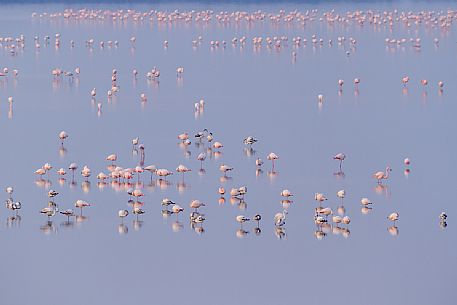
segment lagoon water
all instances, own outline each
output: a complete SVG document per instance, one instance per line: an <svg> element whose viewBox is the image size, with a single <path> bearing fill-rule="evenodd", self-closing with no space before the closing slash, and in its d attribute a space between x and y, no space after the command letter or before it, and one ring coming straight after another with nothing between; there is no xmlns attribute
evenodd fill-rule
<svg viewBox="0 0 457 305"><path fill-rule="evenodd" d="M402 26L332 25L316 20L305 25L263 22L217 23L172 23L120 21L69 21L62 18L31 17L33 12L60 12L67 8L158 10L264 11L271 12L318 9L318 15L333 9L343 14L360 9L412 11L456 9L452 2L406 2L270 3L164 3L92 4L88 3L0 5L0 37L25 35L26 46L13 57L3 45L0 51L0 67L19 70L19 76L0 79L1 187L15 186L14 198L23 202L19 220L3 206L0 212L0 304L231 304L451 304L456 297L457 211L454 195L457 168L455 160L457 42L455 24L446 31L424 25ZM138 136L145 147L145 164L174 169L181 163L194 170L183 178L175 173L165 184L142 174L145 214L137 220L131 215L121 224L116 212L120 209L129 209L126 188L109 184L100 188L95 177L99 171L107 172L105 156L116 152L119 166L133 167L139 164L140 156L132 152L131 139ZM315 239L314 192L322 192L330 199L325 204L335 210L340 204L335 192L346 189L345 208L352 220L347 237L330 232L321 240ZM221 156L209 158L203 163L204 173L199 173L200 164L195 158L208 144L189 146L187 152L178 145L177 135L185 131L193 134L207 127L224 146ZM60 192L56 200L62 209L71 208L78 198L93 203L74 223L59 215L50 222L38 212L46 205L49 188ZM55 171L38 182L34 171L48 161L56 170L73 162L91 167L93 174L87 184L77 170L73 184L69 174L61 185ZM275 233L273 215L283 210L280 193L285 187L294 193L285 228L286 236L280 239ZM193 198L206 202L204 232L199 234L188 224L189 203ZM245 185L249 188L244 205L231 204L228 194L224 204L219 204L218 186L228 189ZM254 233L254 222L243 225L248 235L238 239L235 216L241 214L251 217L258 212L262 215L260 235ZM290 40L279 49L251 45L253 36L287 36ZM166 196L187 209L181 216L162 217L160 202ZM394 169L385 187L378 187L371 174L389 165ZM385 38L422 38L419 51L408 42L401 46L386 46ZM80 66L80 77L54 79L50 71L56 68L71 71ZM111 88L110 75L117 68L120 91L109 102L106 93ZM387 214L399 211L398 236L390 235ZM222 179L218 167L222 162L235 167L229 179ZM144 75L155 66L162 71L159 82L148 81ZM375 204L368 214L361 213L361 197L369 197ZM338 164L331 156L344 151L343 175L336 175ZM251 134L260 140L248 152L241 140ZM265 155L273 151L280 156L273 173ZM355 48L337 43L337 36L357 39ZM63 129L70 135L62 151L57 134ZM445 210L449 216L447 228L440 228L438 215ZM205 111L196 116L193 103L204 98ZM293 47L292 37L306 37L307 46ZM245 46L231 44L232 37L248 37ZM263 171L256 176L255 158L264 159ZM99 41L119 41L118 47L99 47ZM227 41L226 47L210 47L210 40ZM405 74L411 77L406 93L400 80ZM406 156L412 160L409 176L404 174ZM312 34L324 39L323 45L310 43ZM54 34L61 33L61 47L54 48ZM345 79L342 95L338 93L337 79ZM184 66L183 78L177 79L175 69ZM34 48L33 36L40 37L41 49ZM96 104L91 101L90 90L97 88ZM351 80L361 78L357 94ZM96 42L91 49L84 42L92 37ZM140 103L140 93L146 93L149 101ZM7 97L14 97L12 112L8 106ZM420 84L421 78L430 81L425 90ZM317 94L325 96L322 106L318 105ZM45 35L51 36L49 46L42 43ZM191 40L204 38L195 49ZM131 74L133 69L140 71L136 81ZM446 83L440 94L437 81ZM101 114L97 112L97 102L102 104ZM135 48L128 40L135 35Z"/></svg>

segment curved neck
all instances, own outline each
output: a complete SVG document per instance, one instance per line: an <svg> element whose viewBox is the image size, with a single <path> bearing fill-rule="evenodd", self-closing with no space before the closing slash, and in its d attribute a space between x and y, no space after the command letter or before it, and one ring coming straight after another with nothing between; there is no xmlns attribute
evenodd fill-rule
<svg viewBox="0 0 457 305"><path fill-rule="evenodd" d="M390 177L389 176L390 168L388 167L386 167L385 177L386 179Z"/></svg>

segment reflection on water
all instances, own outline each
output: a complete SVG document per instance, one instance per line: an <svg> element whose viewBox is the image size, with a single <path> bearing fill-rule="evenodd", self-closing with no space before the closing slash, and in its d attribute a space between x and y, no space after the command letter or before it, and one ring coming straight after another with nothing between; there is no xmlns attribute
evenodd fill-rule
<svg viewBox="0 0 457 305"><path fill-rule="evenodd" d="M118 231L119 235L126 235L128 233L128 229L127 225L123 224L119 224L118 227Z"/></svg>
<svg viewBox="0 0 457 305"><path fill-rule="evenodd" d="M11 216L7 217L6 222L6 227L9 228L13 228L20 227L21 223L21 216L19 215L14 215L16 216Z"/></svg>
<svg viewBox="0 0 457 305"><path fill-rule="evenodd" d="M57 229L54 225L52 221L47 221L46 223L40 226L40 231L46 235L53 234L57 233Z"/></svg>
<svg viewBox="0 0 457 305"><path fill-rule="evenodd" d="M397 226L392 226L388 227L388 232L393 236L397 236L399 234L399 230Z"/></svg>
<svg viewBox="0 0 457 305"><path fill-rule="evenodd" d="M278 239L283 239L287 238L286 230L285 227L282 226L278 227L280 226L275 226L274 231L275 234Z"/></svg>
<svg viewBox="0 0 457 305"><path fill-rule="evenodd" d="M70 229L74 227L75 223L73 221L67 220L68 221L64 221L60 223L60 227L67 229Z"/></svg>

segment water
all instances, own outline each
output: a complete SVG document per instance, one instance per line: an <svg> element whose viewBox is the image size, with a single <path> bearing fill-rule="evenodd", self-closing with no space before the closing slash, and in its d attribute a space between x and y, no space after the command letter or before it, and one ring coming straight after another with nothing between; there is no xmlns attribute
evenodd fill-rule
<svg viewBox="0 0 457 305"><path fill-rule="evenodd" d="M58 12L67 7L63 4L1 5L1 37L25 35L27 46L12 57L6 49L0 51L1 66L19 70L19 77L0 81L0 140L3 145L1 186L15 186L14 198L21 201L20 221L4 208L0 213L1 304L154 304L262 304L295 303L326 304L426 304L449 303L457 296L454 290L457 249L452 243L457 233L454 219L457 214L452 191L455 184L454 139L456 104L456 43L455 25L448 31L423 26L407 28L403 26L386 27L328 24L317 21L305 25L271 25L270 21L234 24L171 24L95 21L69 22L61 19L31 18L32 12ZM70 4L74 8L132 8L140 11L209 8L216 12L243 9L271 12L316 9L321 13L334 8L341 13L358 9L443 10L455 8L451 2L356 3L243 3L160 3L153 7L146 4ZM132 153L131 140L137 136L145 146L145 163L173 170L181 163L194 170L183 178L176 173L166 183L151 182L147 172L141 177L146 214L138 220L131 214L121 224L116 211L129 208L126 187L98 186L95 176L109 165L105 156L116 152L119 166L135 167L141 159ZM313 219L316 192L322 192L330 199L324 203L335 211L340 204L335 192L346 189L345 210L352 220L347 238L331 233L317 241ZM200 175L197 154L205 149L192 143L187 153L178 144L177 135L185 131L192 135L207 127L224 146L218 159L208 157L203 166L205 173ZM71 208L78 198L93 203L76 222L67 223L61 214L53 218L51 225L39 211L46 205L49 188L61 193L55 200L62 209ZM294 193L285 227L286 237L279 240L274 231L273 215L283 210L280 193L285 187ZM200 235L188 224L189 202L196 198L208 204L201 210L207 217ZM244 211L225 194L226 203L219 205L217 189L222 185L227 189L247 185ZM288 36L290 42L280 49L251 46L253 36ZM261 235L254 234L255 223L245 223L246 237L237 239L236 215L252 216L261 213ZM160 202L166 196L186 208L182 215L162 218ZM422 38L420 52L410 46L386 47L384 38ZM80 166L73 185L70 173L61 186L54 171L73 162ZM385 188L378 186L371 175L389 164L394 170ZM56 67L71 71L80 66L79 78L54 80L50 71ZM49 161L54 167L48 183L38 182L34 171ZM108 103L111 69L116 68L121 89ZM389 235L387 215L399 211L398 236ZM242 141L248 134L260 139L248 157ZM345 152L344 177L333 175L339 170L333 154ZM357 39L356 49L336 44L338 35ZM360 201L365 196L375 202L370 214L362 215ZM159 84L146 80L145 74L155 66L161 71ZM228 179L222 179L218 167L223 162L235 168ZM265 156L272 151L279 155L274 174ZM93 171L87 184L78 172L86 163ZM196 117L193 104L202 98L206 101L204 112ZM63 129L70 134L63 152L57 134ZM447 229L440 228L438 215L445 210L449 216ZM308 38L307 46L293 47L291 39L296 36ZM244 47L230 45L232 37L248 37ZM98 47L100 41L119 40L119 47ZM210 48L210 40L227 40L227 47ZM255 158L264 159L263 172L256 176ZM402 90L401 77L411 76L407 94ZM57 49L53 46L54 33L61 33L62 46ZM404 157L412 159L409 176L405 176ZM322 46L310 43L312 34L325 40ZM40 36L41 49L34 49L33 36ZM203 42L194 49L191 42L201 34ZM345 79L343 94L338 94L338 79ZM358 95L354 90L353 78L361 78ZM177 80L175 69L184 66L183 78ZM84 45L90 37L96 41L92 50ZM97 88L96 103L91 102L90 90ZM419 83L424 77L430 82L425 91ZM51 35L51 45L44 46L43 36ZM436 84L441 80L446 84L441 95ZM134 68L140 71L136 82L131 75ZM141 104L139 94L146 93L148 101ZM129 38L136 35L137 43L132 49ZM318 105L317 94L324 95L324 104ZM13 96L12 114L6 98ZM97 110L97 102L103 103L100 115ZM169 40L168 48L163 47L163 40ZM439 37L438 47L432 42Z"/></svg>

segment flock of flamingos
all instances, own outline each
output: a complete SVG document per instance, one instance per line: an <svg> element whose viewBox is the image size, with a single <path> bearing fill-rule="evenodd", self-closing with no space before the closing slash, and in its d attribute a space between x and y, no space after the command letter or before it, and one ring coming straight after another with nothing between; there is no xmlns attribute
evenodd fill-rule
<svg viewBox="0 0 457 305"><path fill-rule="evenodd" d="M238 11L216 13L212 11L164 12L154 10L143 12L131 10L83 10L67 10L57 13L32 13L32 19L48 18L54 20L61 18L68 22L100 21L105 22L154 22L166 24L181 23L207 24L214 22L219 24L244 23L269 23L273 26L288 24L299 26L317 22L375 28L384 27L392 28L398 26L439 28L443 31L448 31L457 17L457 11L442 11L438 12L426 11L416 13L393 11L357 11L340 14L333 11L320 13L316 10L269 13L258 11L251 13ZM119 231L125 233L124 218L133 216L137 219L148 211L142 198L147 197L142 188L141 180L157 178L157 184L167 184L172 175L179 175L178 180L184 181L184 176L193 174L197 169L202 170L208 156L217 155L224 147L223 142L207 129L199 131L184 132L176 136L180 146L187 149L192 142L206 146L207 150L198 154L194 161L196 167L190 167L179 163L175 169L161 168L151 164L145 164L144 152L145 148L138 137L124 145L132 145L132 149L140 156L139 164L133 167L125 167L118 165L116 151L106 157L107 172L101 172L94 175L88 165L80 166L75 163L69 164L68 168L55 169L50 163L46 163L34 171L39 178L36 183L46 185L52 175L56 174L60 183L64 183L68 175L73 183L77 175L81 175L86 183L95 176L100 187L110 184L125 191L129 198L130 209L113 210L113 217L120 217ZM313 220L317 228L315 232L316 238L321 239L329 232L336 231L346 237L350 234L349 227L351 219L343 206L346 190L339 190L333 196L342 203L336 210L324 205L330 196L316 192L314 196L316 204ZM317 46L337 44L347 46L344 50L348 57L358 41L353 38L337 37L336 41L329 40L325 41L314 34L309 40L305 38L281 36L269 37L251 37L252 47L282 48L292 41L292 46L299 47L309 44ZM257 224L253 230L256 234L260 234L260 223L265 222L274 225L276 235L280 238L285 236L284 227L287 221L288 208L292 201L293 191L286 189L277 191L282 200L283 209L274 215L274 219L263 219L261 214L247 215L239 214L233 221L239 223L238 237L243 237L248 233L243 227L248 221ZM193 229L201 234L204 230L202 226L207 216L204 212L205 206L212 203L195 199L187 204L180 204L169 198L165 198L156 204L161 206L164 217L186 213ZM83 210L90 209L93 203L78 199L74 204L74 208L61 209L57 199L60 193L47 187L48 203L39 211L51 224L54 217L64 217L69 221L73 218L83 217ZM241 209L248 190L246 186L228 189L223 186L224 180L235 168L228 164L222 163L218 165L221 175L221 186L213 192L220 197L219 202L225 202L225 195L237 202ZM0 38L0 43L13 55L25 46L25 36L9 37ZM273 174L281 155L272 152L265 156L266 162L259 157L254 162L259 171L262 167L271 166ZM396 39L386 38L385 43L389 46L398 46L410 43L412 48L421 49L422 40L418 38L406 38ZM6 188L7 195L6 206L18 218L22 203L13 199L14 188L10 186ZM249 43L248 37L234 37L230 42L214 40L207 42L210 48L224 47L228 44L243 46ZM34 47L38 49L44 44L49 45L52 39L56 49L65 44L60 34L55 34L55 37L34 38ZM56 68L51 71L54 79L65 77L73 78L82 76L84 72L78 67L71 71ZM117 70L113 69L110 82L111 86L105 93L108 100L120 90ZM393 236L398 234L397 223L401 217L398 212L392 211L386 216L386 221L393 224L387 229ZM382 185L391 176L391 169L388 165L384 170L372 173L373 182ZM120 46L119 41L97 41L89 37L84 47L93 48L97 43L100 48ZM155 67L143 74L145 78L152 81L159 81L161 71ZM102 102L98 102L100 95L97 88L92 88L88 94L101 112ZM332 156L341 173L346 155L341 152ZM0 77L18 77L19 70L5 68L0 72ZM239 140L250 149L258 140L252 135ZM363 210L368 211L374 203L368 198L364 197L359 200ZM71 136L63 130L58 136L62 149ZM206 41L200 36L189 41L193 47L201 47ZM195 102L195 113L204 111L205 100ZM443 212L437 216L442 227L446 226L447 213ZM399 80L399 85L405 88L409 85L410 77L406 76ZM185 70L180 65L174 72L178 78L183 77ZM335 86L341 91L345 85L344 79L335 80ZM361 85L361 78L353 78L353 84L356 89ZM136 37L132 37L127 43L134 49L136 42ZM132 78L142 77L137 69L132 69ZM139 101L147 102L146 93L139 93ZM444 81L439 81L436 85L440 93L444 87ZM324 95L316 93L318 103L324 103ZM427 79L417 81L424 87L429 85ZM406 167L410 166L411 160L407 158L403 160ZM171 42L163 41L164 48L171 47ZM71 39L68 43L71 48L76 47L75 42ZM8 99L11 109L13 102L13 96ZM437 37L432 43L439 45ZM292 58L298 54L292 50ZM271 165L263 164L270 161Z"/></svg>

